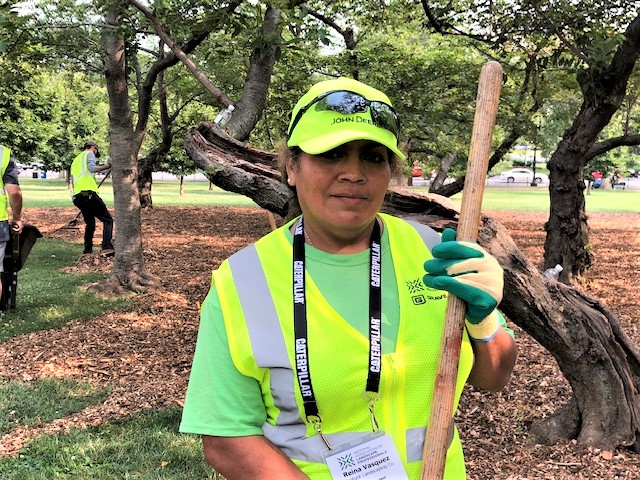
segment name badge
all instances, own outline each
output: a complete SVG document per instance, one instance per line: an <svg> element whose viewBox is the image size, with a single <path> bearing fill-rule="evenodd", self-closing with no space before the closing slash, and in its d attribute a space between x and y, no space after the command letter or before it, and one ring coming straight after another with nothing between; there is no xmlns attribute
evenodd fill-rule
<svg viewBox="0 0 640 480"><path fill-rule="evenodd" d="M353 440L339 445L332 449L323 452L323 456L328 466L333 479L347 479L354 480L358 479L379 480L409 480L404 467L390 435L386 435L381 431L366 434Z"/></svg>

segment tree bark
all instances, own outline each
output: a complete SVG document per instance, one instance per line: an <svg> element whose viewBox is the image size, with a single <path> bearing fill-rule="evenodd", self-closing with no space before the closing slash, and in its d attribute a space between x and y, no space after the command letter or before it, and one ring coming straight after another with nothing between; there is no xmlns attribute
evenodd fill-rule
<svg viewBox="0 0 640 480"><path fill-rule="evenodd" d="M289 201L292 196L288 187L279 181L280 176L277 170L277 162L275 153L267 152L249 147L224 134L213 122L207 122L190 131L185 141L185 150L196 164L200 168L208 175L211 182L223 189L248 196L260 206L285 218L289 210Z"/></svg>
<svg viewBox="0 0 640 480"><path fill-rule="evenodd" d="M528 333L553 355L573 390L573 396L550 418L537 422L533 431L540 441L553 442L563 439L576 439L579 443L609 449L624 446L640 447L640 406L638 392L640 384L640 352L622 331L618 318L600 302L575 288L543 277L533 264L520 252L504 227L488 217L483 217L478 242L499 260L505 272L505 292L500 308L512 321ZM281 182L275 166L275 154L248 147L226 136L212 124L204 124L190 132L185 142L186 151L198 165L210 174L212 181L221 188L246 195L263 207L283 217L292 215L292 191ZM390 189L385 200L383 211L429 225L439 230L449 226L455 227L458 211L450 200L435 194L422 195L400 187Z"/></svg>
<svg viewBox="0 0 640 480"><path fill-rule="evenodd" d="M436 192L443 187L445 179L447 179L450 168L456 156L455 153L449 153L442 159L437 172L435 178L433 178L429 187L429 192L435 193Z"/></svg>
<svg viewBox="0 0 640 480"><path fill-rule="evenodd" d="M142 252L142 241L140 215L140 205L137 187L137 155L143 136L133 130L132 114L129 103L126 67L126 51L124 38L118 29L125 5L123 1L116 0L107 5L106 22L113 27L106 36L105 47L105 73L109 104L109 131L115 211L117 234L115 240L115 257L109 282L100 288L104 291L117 291L122 285L137 291L150 282L146 272Z"/></svg>
<svg viewBox="0 0 640 480"><path fill-rule="evenodd" d="M151 155L138 159L138 175L137 182L141 209L150 209L153 207L152 192L152 186L153 180L152 175L157 159L156 155Z"/></svg>
<svg viewBox="0 0 640 480"><path fill-rule="evenodd" d="M610 64L605 66L595 61L593 65L578 75L578 81L581 87L584 99L580 111L571 127L567 130L548 164L550 172L550 216L545 228L547 232L545 244L544 264L546 269L560 263L564 267L559 280L571 284L575 276L584 274L592 262L588 247L589 232L585 210L583 172L586 162L590 159L589 154L600 132L607 126L624 99L629 78L640 55L640 16L637 16L630 24L625 33L625 39L616 52Z"/></svg>
<svg viewBox="0 0 640 480"><path fill-rule="evenodd" d="M525 330L553 355L573 391L573 397L551 417L536 423L531 431L540 441L551 443L561 440L575 439L581 444L610 449L620 446L632 446L637 450L640 445L638 441L640 432L638 388L640 384L640 352L622 331L618 318L599 301L577 289L555 281L544 279L537 270L518 250L504 228L494 221L485 219L479 243L496 257L505 270L505 295L500 307L514 322Z"/></svg>
<svg viewBox="0 0 640 480"><path fill-rule="evenodd" d="M172 121L176 118L170 116L168 112L166 83L164 77L164 71L160 71L157 76L157 81L158 99L160 115L160 121L162 136L161 142L149 155L138 160L138 178L137 180L141 209L152 208L152 185L153 181L152 174L155 169L155 165L163 159L166 154L170 151L173 139ZM160 41L159 50L159 59L164 58L163 43Z"/></svg>
<svg viewBox="0 0 640 480"><path fill-rule="evenodd" d="M261 47L254 49L250 58L246 77L244 82L242 96L238 102L229 122L226 126L226 130L232 137L243 141L247 139L259 120L266 106L267 97L274 65L276 61L277 45L268 39L274 38L278 33L281 11L268 5L265 14L262 31L262 36L265 41Z"/></svg>

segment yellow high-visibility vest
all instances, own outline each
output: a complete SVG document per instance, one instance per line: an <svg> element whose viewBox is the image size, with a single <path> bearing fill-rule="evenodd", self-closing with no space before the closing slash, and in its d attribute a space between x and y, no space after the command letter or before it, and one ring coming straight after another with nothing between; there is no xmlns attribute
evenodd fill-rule
<svg viewBox="0 0 640 480"><path fill-rule="evenodd" d="M268 419L263 426L264 434L313 480L332 478L321 456L326 447L314 428L305 418L303 402L295 371L296 359L293 318L292 247L285 233L289 223L227 259L213 274L213 282L220 300L232 359L238 371L259 381ZM417 227L395 217L381 214L388 237L398 289L400 310L398 335L394 353L383 354L379 401L375 401L375 412L380 428L391 435L410 479L419 479L424 440L433 394L444 324L447 292L427 288L422 282L423 262L432 257ZM309 368L321 418L323 433L333 445L354 439L371 430L371 419L363 393L366 382L370 340L356 330L330 306L309 275L305 279L308 328ZM462 446L456 430L452 429L445 471L445 480L462 480L466 478ZM462 345L453 415L473 364L473 350L465 331Z"/></svg>
<svg viewBox="0 0 640 480"><path fill-rule="evenodd" d="M0 172L0 221L5 221L9 219L8 212L8 199L4 184L3 177L6 170L10 161L10 149L1 145L0 146L0 157L1 161Z"/></svg>
<svg viewBox="0 0 640 480"><path fill-rule="evenodd" d="M83 151L75 157L72 163L70 171L73 183L74 194L77 194L82 191L92 191L97 192L98 188L93 174L88 169L87 158L88 160L88 151Z"/></svg>

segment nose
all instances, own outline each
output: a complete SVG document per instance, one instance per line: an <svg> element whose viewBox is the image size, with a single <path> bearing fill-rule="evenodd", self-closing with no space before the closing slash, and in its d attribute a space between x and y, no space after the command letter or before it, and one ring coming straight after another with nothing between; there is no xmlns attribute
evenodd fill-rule
<svg viewBox="0 0 640 480"><path fill-rule="evenodd" d="M359 152L350 149L344 158L342 164L342 168L339 175L339 181L344 182L359 183L363 183L366 179L365 173L363 167L360 157Z"/></svg>

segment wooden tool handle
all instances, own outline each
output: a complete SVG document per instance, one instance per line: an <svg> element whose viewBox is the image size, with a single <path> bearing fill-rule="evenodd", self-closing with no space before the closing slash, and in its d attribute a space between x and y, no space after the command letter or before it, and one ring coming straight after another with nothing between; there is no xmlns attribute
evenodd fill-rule
<svg viewBox="0 0 640 480"><path fill-rule="evenodd" d="M434 393L423 453L421 480L443 480L447 452L453 419L453 408L466 306L464 301L450 293L447 303L444 332L435 384ZM475 114L461 207L456 238L463 241L477 241L481 213L481 205L488 165L492 137L497 111L502 81L502 67L497 61L489 61L483 67L480 75Z"/></svg>

